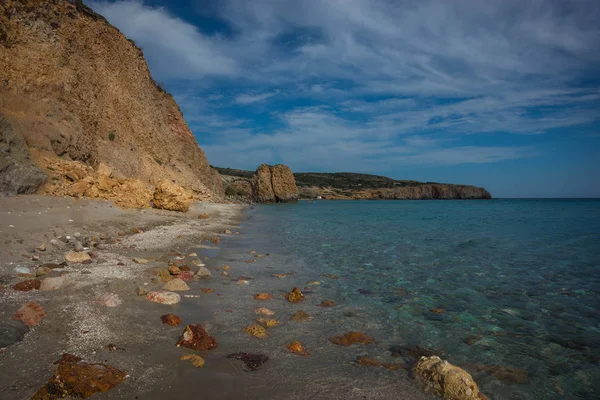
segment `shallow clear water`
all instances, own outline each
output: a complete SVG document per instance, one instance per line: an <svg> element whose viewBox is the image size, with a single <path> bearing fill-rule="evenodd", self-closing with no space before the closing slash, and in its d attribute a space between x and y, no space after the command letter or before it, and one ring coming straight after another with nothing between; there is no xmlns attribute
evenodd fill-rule
<svg viewBox="0 0 600 400"><path fill-rule="evenodd" d="M322 284L313 286L302 309L324 314L305 334L316 345L332 334L356 328L376 337L378 345L360 354L387 358L387 346L417 344L446 350L445 358L471 372L487 395L494 399L599 398L600 384L600 200L494 200L487 201L327 201L286 205L260 206L250 212L251 217L244 225L244 246L259 246L257 250L275 253L276 258L250 265L236 264L264 280L248 290L281 288L292 285L304 287L309 281L320 280ZM357 354L344 354L323 344L319 363L349 361ZM490 375L490 366L513 367L512 381ZM296 272L290 281L269 278L272 272ZM332 298L339 306L329 309L315 307L323 298ZM326 278L322 274L336 274L340 279Z"/></svg>

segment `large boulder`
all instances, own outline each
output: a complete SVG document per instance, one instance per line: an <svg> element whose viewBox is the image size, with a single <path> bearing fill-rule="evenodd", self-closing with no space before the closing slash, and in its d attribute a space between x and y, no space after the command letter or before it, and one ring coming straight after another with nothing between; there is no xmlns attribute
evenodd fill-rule
<svg viewBox="0 0 600 400"><path fill-rule="evenodd" d="M421 357L413 369L413 374L416 379L420 381L432 390L437 395L446 400L486 400L488 399L484 394L480 392L478 386L469 373L462 369L449 363L437 356Z"/></svg>
<svg viewBox="0 0 600 400"><path fill-rule="evenodd" d="M297 202L299 192L295 182L295 179L289 167L281 164L273 166L262 164L257 169L252 179L253 196L255 201L260 203L281 202Z"/></svg>
<svg viewBox="0 0 600 400"><path fill-rule="evenodd" d="M154 199L153 203L155 208L176 211L187 212L189 208L189 204L192 199L192 197L180 186L167 181L162 181L156 188L154 194Z"/></svg>
<svg viewBox="0 0 600 400"><path fill-rule="evenodd" d="M22 135L14 131L12 124L0 112L0 193L12 195L33 193L46 181L46 174L32 161L25 141Z"/></svg>

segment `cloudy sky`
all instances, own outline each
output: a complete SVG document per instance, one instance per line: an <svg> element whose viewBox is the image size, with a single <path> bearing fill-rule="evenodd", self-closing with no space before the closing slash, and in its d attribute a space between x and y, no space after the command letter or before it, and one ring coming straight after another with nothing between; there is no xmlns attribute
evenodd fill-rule
<svg viewBox="0 0 600 400"><path fill-rule="evenodd" d="M402 179L473 184L487 187L495 197L600 197L600 2L596 0L395 0L116 0L85 1L143 49L153 76L173 94L211 164L252 170L261 163L285 163L295 171L345 171L380 174Z"/></svg>

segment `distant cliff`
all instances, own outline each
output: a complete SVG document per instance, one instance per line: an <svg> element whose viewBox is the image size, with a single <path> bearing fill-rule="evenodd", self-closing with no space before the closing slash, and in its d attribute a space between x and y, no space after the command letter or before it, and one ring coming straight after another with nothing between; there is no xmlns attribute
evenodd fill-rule
<svg viewBox="0 0 600 400"><path fill-rule="evenodd" d="M211 168L187 125L177 104L152 78L141 50L102 17L88 8L79 0L2 0L0 6L0 147L8 142L14 155L0 155L1 174L18 175L23 171L31 176L20 183L0 182L0 191L11 193L33 192L45 180L39 191L50 194L110 198L127 194L130 182L120 191L121 186L128 179L136 180L135 187L145 187L152 193L161 182L168 182L181 188L192 198L204 200L221 200L224 194L219 174ZM98 174L102 165L105 172L110 171L110 190L95 190L104 174ZM82 185L76 190L71 187L88 177L88 185Z"/></svg>
<svg viewBox="0 0 600 400"><path fill-rule="evenodd" d="M304 199L314 199L320 197L324 199L367 199L371 200L380 199L392 200L411 199L491 199L492 197L486 189L468 185L449 184L430 182L425 183L411 180L396 180L386 177L374 175L351 173L294 173L296 184L299 188L299 198ZM251 186L252 172L243 170L214 167L221 173L227 193L234 197L249 198L246 194Z"/></svg>

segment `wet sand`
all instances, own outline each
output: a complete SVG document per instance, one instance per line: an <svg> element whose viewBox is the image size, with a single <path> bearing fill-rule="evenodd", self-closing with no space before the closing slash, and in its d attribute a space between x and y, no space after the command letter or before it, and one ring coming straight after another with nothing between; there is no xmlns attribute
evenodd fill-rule
<svg viewBox="0 0 600 400"><path fill-rule="evenodd" d="M344 305L330 309L315 306L325 298L334 297L324 279L321 287L308 287L307 282L322 278L270 246L267 227L246 214L244 205L197 204L186 214L150 210L124 211L104 202L29 196L0 200L0 212L2 216L0 276L4 285L0 294L0 321L5 324L22 304L33 299L45 308L47 316L20 341L0 351L0 399L29 399L48 379L56 367L52 364L64 353L76 354L88 362L103 362L127 372L128 378L109 392L94 395L99 399L182 399L200 396L212 399L433 399L410 379L408 371L356 366L352 361L359 355L383 355L387 349L385 341L367 346L338 347L329 343L328 337L351 330L373 331L372 322L360 318L360 310L345 309ZM54 292L15 292L11 286L19 280L15 267L33 267L46 262L61 262L66 251L49 245L45 252L26 252L46 240L77 232L119 240L104 250L91 249L97 256L90 265L73 264L65 268L68 283ZM135 294L139 284L152 289L161 287L148 269L167 266L169 261L188 265L199 258L213 274L212 278L187 282L192 290L182 293L182 303L171 306L153 303ZM186 324L203 324L218 341L217 349L199 353L206 361L204 368L195 368L187 361L180 361L180 355L197 352L175 346ZM269 337L263 340L253 337L242 331L259 317L253 310L267 306L281 325L268 329ZM258 371L244 372L243 362L225 357L236 352L264 354L270 358ZM288 303L283 296L296 285L306 292L305 302L297 304ZM98 304L97 299L106 293L116 293L122 301L121 305L111 308ZM304 357L289 353L285 344L298 339L312 355ZM182 318L183 325L175 328L161 323L159 316L172 312ZM308 311L314 319L304 322L289 321L297 310ZM257 292L270 292L274 300L260 302L252 297ZM135 256L150 260L149 264L136 264L132 260ZM294 273L284 279L274 278L272 273ZM218 247L207 240L218 236L222 240ZM199 213L209 213L210 219L197 219ZM108 344L117 345L115 352L106 348ZM35 253L40 255L40 261L30 260ZM210 288L214 292L204 293L199 288ZM144 232L131 234L132 227Z"/></svg>

